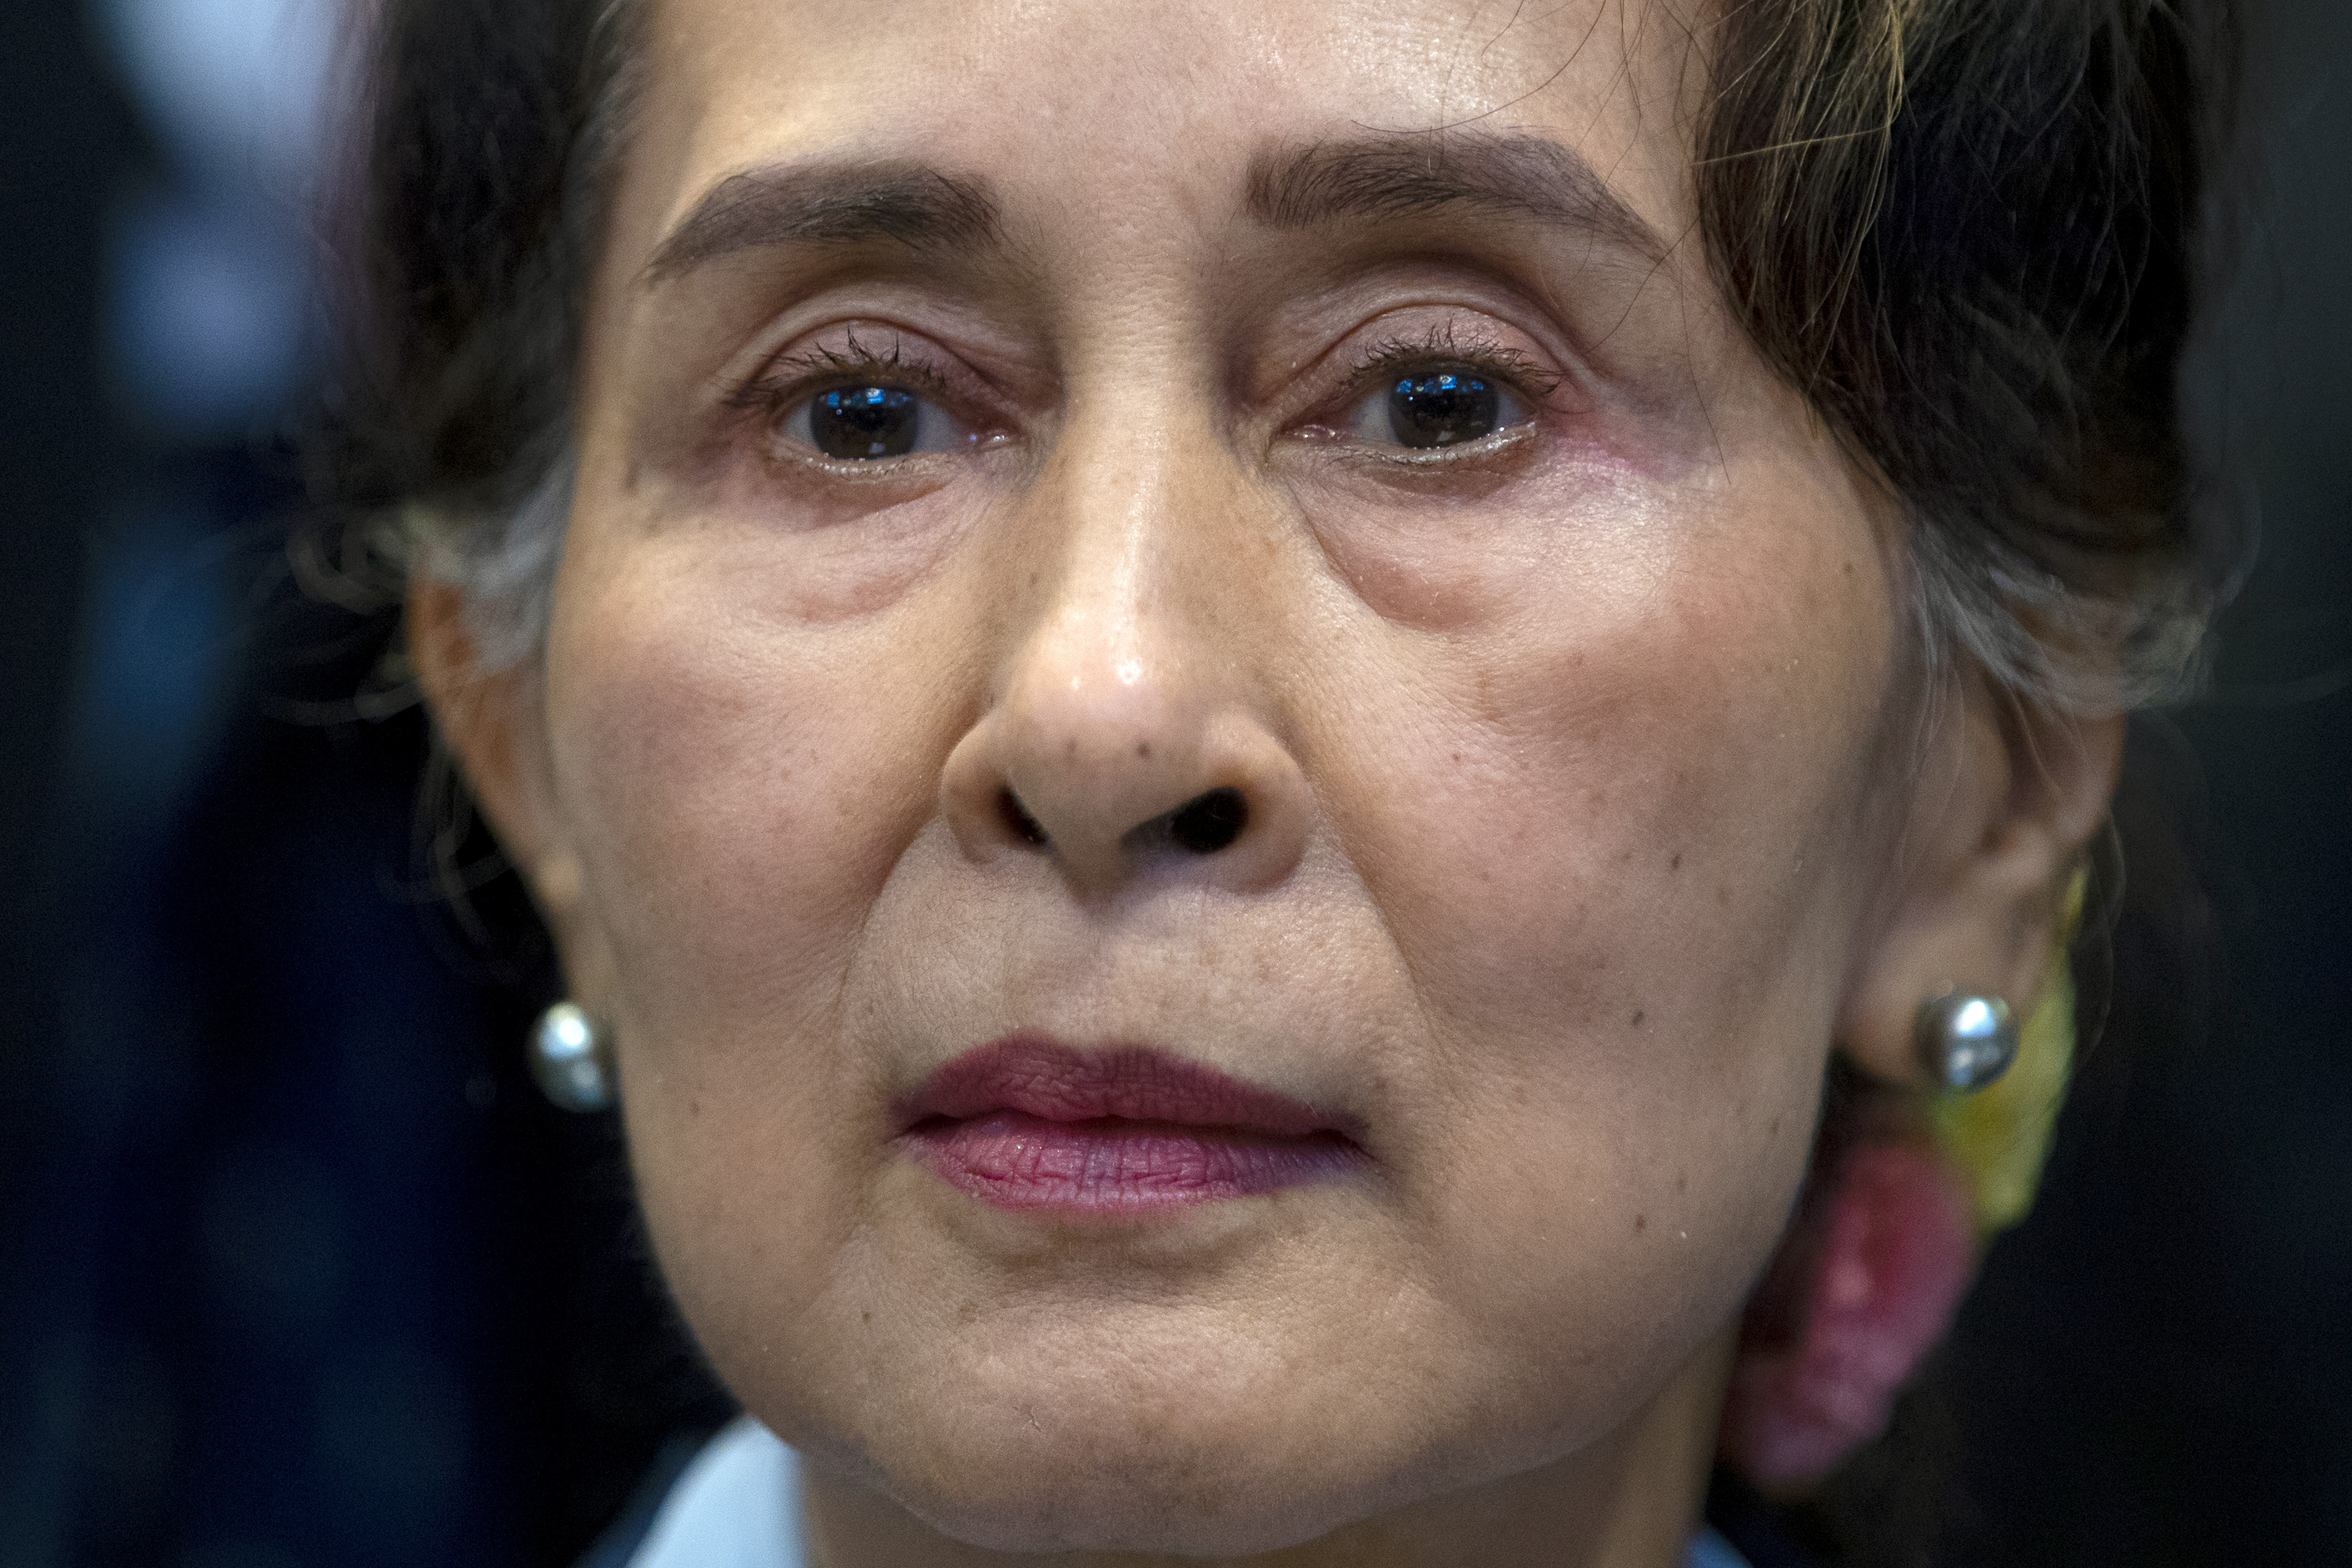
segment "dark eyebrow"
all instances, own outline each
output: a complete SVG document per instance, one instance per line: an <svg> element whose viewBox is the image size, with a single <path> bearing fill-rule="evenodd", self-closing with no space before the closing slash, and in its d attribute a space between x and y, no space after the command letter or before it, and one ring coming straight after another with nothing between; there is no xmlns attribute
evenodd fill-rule
<svg viewBox="0 0 2352 1568"><path fill-rule="evenodd" d="M792 243L862 244L887 240L921 251L993 247L1001 242L997 204L983 186L915 163L824 163L780 165L735 174L716 184L659 242L642 276L646 284L667 281L713 259L740 251Z"/></svg>
<svg viewBox="0 0 2352 1568"><path fill-rule="evenodd" d="M1667 244L1615 194L1588 162L1565 146L1541 136L1453 131L1386 136L1274 150L1254 158L1248 175L1246 208L1261 224L1281 230L1316 226L1349 220L1428 216L1452 210L1483 212L1590 232L1629 247L1654 262L1667 255Z"/></svg>

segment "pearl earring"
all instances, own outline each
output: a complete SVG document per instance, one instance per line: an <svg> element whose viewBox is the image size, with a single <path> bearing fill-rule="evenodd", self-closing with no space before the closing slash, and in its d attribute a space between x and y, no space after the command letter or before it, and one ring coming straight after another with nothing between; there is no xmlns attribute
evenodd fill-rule
<svg viewBox="0 0 2352 1568"><path fill-rule="evenodd" d="M2021 1032L2008 1003L1997 996L1954 990L1929 998L1920 1005L1915 1022L1915 1042L1920 1062L1938 1086L1956 1092L1983 1089L2000 1078L2017 1058Z"/></svg>
<svg viewBox="0 0 2352 1568"><path fill-rule="evenodd" d="M546 1097L560 1108L579 1113L609 1110L616 1098L617 1079L612 1058L610 1030L572 1002L557 1002L541 1015L531 1031L528 1049L533 1076Z"/></svg>

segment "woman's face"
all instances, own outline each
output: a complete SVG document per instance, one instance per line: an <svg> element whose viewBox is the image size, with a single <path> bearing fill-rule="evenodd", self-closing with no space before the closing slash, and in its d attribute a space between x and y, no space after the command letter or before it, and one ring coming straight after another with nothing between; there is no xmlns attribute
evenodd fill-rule
<svg viewBox="0 0 2352 1568"><path fill-rule="evenodd" d="M1823 1062L1885 856L1884 752L1901 700L1899 542L1882 508L1731 326L1696 237L1689 152L1699 58L1668 5L901 3L887 6L667 0L655 9L583 363L576 497L546 655L537 874L583 996L617 1028L629 1142L660 1263L719 1371L752 1410L820 1464L971 1542L1227 1552L1280 1546L1416 1498L1621 1451L1675 1389L1703 1385L1804 1170Z"/></svg>

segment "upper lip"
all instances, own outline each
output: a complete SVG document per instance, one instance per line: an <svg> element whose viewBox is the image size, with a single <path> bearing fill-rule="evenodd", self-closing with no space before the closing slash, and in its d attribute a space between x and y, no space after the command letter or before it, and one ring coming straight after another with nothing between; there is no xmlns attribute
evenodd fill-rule
<svg viewBox="0 0 2352 1568"><path fill-rule="evenodd" d="M1151 1047L1131 1044L1084 1050L1046 1036L1024 1033L1002 1037L965 1051L939 1068L898 1108L902 1129L934 1120L960 1121L1006 1110L1059 1122L1111 1119L1222 1129L1282 1137L1355 1133L1350 1121L1324 1112L1301 1100L1249 1084L1223 1071Z"/></svg>

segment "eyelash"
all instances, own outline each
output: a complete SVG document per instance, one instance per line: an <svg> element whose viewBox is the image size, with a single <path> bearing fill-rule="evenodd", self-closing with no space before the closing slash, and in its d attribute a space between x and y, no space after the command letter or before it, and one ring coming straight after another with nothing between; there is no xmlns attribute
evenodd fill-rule
<svg viewBox="0 0 2352 1568"><path fill-rule="evenodd" d="M1409 369L1454 363L1496 377L1532 405L1542 405L1562 384L1564 378L1541 367L1532 357L1486 334L1459 335L1451 324L1432 328L1418 340L1393 337L1367 345L1349 380L1343 400L1347 406L1371 392L1382 380Z"/></svg>
<svg viewBox="0 0 2352 1568"><path fill-rule="evenodd" d="M903 386L946 404L959 400L946 379L928 364L903 357L900 341L894 336L887 354L868 349L853 333L847 334L846 350L815 349L771 360L757 375L726 397L727 405L775 424L807 400L828 391L881 382Z"/></svg>

